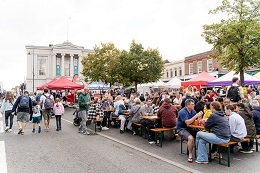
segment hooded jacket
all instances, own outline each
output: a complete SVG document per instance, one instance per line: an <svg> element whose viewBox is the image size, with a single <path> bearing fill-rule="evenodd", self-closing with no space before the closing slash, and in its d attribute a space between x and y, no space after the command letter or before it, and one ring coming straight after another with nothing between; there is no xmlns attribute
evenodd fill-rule
<svg viewBox="0 0 260 173"><path fill-rule="evenodd" d="M239 115L244 119L247 131L247 137L252 138L254 138L256 134L256 130L254 120L253 122L253 117L248 114L244 109L240 109L238 112Z"/></svg>
<svg viewBox="0 0 260 173"><path fill-rule="evenodd" d="M162 125L164 127L171 128L176 126L177 109L170 103L165 102L159 109L157 113L158 118L161 119Z"/></svg>
<svg viewBox="0 0 260 173"><path fill-rule="evenodd" d="M260 107L256 107L258 108L255 108L252 110L253 118L255 125L257 135L258 134L260 134Z"/></svg>
<svg viewBox="0 0 260 173"><path fill-rule="evenodd" d="M207 129L211 129L214 134L218 137L225 140L229 140L231 136L231 134L228 120L225 115L224 112L220 111L214 111L209 117L205 123L204 127Z"/></svg>

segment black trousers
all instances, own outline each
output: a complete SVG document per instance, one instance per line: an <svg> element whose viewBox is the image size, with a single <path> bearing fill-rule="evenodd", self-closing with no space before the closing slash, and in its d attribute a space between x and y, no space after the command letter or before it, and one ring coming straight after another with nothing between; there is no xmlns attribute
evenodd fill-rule
<svg viewBox="0 0 260 173"><path fill-rule="evenodd" d="M110 112L104 112L104 115L102 123L102 127L108 126L107 125L107 121L109 117L110 119Z"/></svg>
<svg viewBox="0 0 260 173"><path fill-rule="evenodd" d="M12 129L13 123L13 121L14 115L12 115L12 111L10 110L6 111L5 112L5 120L6 128L8 125L10 129ZM8 121L9 119L10 116L10 127Z"/></svg>
<svg viewBox="0 0 260 173"><path fill-rule="evenodd" d="M243 149L247 151L252 149L253 147L254 141L253 137L251 140L251 137L249 142L241 142L242 149Z"/></svg>

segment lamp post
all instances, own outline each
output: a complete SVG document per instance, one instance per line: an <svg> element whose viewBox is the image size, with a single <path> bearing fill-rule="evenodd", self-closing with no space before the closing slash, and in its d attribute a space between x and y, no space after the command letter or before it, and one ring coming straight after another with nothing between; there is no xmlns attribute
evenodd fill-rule
<svg viewBox="0 0 260 173"><path fill-rule="evenodd" d="M32 82L33 94L34 92L34 75L35 77L34 70L34 45L33 47L32 60ZM31 55L30 51L28 54L29 55Z"/></svg>
<svg viewBox="0 0 260 173"><path fill-rule="evenodd" d="M32 80L33 83L32 82L33 87L33 94L34 92L34 45L33 47L33 66L32 73L33 77L32 75L33 79L33 82Z"/></svg>

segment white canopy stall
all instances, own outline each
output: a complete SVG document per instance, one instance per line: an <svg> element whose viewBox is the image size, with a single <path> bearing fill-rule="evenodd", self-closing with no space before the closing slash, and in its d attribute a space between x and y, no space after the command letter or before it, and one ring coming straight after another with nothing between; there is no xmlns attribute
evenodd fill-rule
<svg viewBox="0 0 260 173"><path fill-rule="evenodd" d="M179 78L175 77L171 79L171 80L164 84L165 87L170 88L180 88L181 86L181 80Z"/></svg>

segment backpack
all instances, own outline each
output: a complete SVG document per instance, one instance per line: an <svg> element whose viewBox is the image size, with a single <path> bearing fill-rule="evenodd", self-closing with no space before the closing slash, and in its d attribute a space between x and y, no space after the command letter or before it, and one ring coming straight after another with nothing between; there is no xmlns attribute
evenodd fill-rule
<svg viewBox="0 0 260 173"><path fill-rule="evenodd" d="M239 90L239 86L231 86L228 91L227 98L231 99L229 100L233 102L238 102L241 98L240 97Z"/></svg>
<svg viewBox="0 0 260 173"><path fill-rule="evenodd" d="M19 106L21 108L29 108L29 96L27 95L22 95L20 99Z"/></svg>
<svg viewBox="0 0 260 173"><path fill-rule="evenodd" d="M38 94L35 99L37 102L38 103L39 103L41 95L42 94Z"/></svg>
<svg viewBox="0 0 260 173"><path fill-rule="evenodd" d="M48 96L44 95L46 98L44 103L44 107L46 110L49 109L53 109L54 105L54 101L51 99L51 95Z"/></svg>

